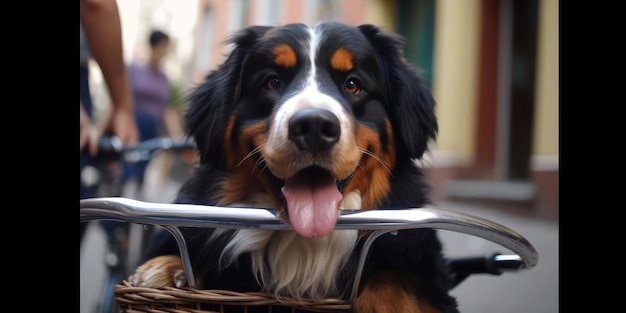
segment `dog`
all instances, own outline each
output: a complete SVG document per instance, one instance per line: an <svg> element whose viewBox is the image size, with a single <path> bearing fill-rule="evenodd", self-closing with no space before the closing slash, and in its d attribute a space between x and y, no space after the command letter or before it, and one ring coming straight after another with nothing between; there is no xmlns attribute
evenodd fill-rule
<svg viewBox="0 0 626 313"><path fill-rule="evenodd" d="M321 22L312 27L302 24L275 26L250 26L235 33L227 42L233 45L224 62L204 78L188 96L189 106L184 116L187 133L194 139L198 149L199 163L193 175L183 184L176 199L177 203L273 209L281 220L291 226L289 230L183 228L198 285L203 289L223 289L237 291L260 291L297 299L345 298L354 278L357 260L367 231L334 230L339 214L356 210L418 208L430 204L429 188L419 162L437 133L435 102L416 68L402 57L403 37L371 24L356 27L336 22ZM351 310L358 313L410 313L458 312L455 298L448 294L453 282L436 231L432 229L411 229L383 235L373 243ZM150 249L148 260L133 273L133 285L153 287L186 285L186 279L174 240L166 232Z"/></svg>

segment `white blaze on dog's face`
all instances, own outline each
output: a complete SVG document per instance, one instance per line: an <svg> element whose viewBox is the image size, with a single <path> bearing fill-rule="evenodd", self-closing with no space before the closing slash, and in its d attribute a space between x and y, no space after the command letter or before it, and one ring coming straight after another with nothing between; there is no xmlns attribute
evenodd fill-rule
<svg viewBox="0 0 626 313"><path fill-rule="evenodd" d="M354 121L341 103L321 90L316 63L316 59L319 35L311 31L308 49L308 66L305 76L304 84L291 96L278 106L269 129L266 144L262 146L261 150L268 168L276 177L285 180L285 186L281 189L287 205L289 220L294 230L304 236L311 237L325 236L333 230L337 219L342 196L337 187L337 181L349 177L358 164L361 154L357 146ZM290 46L280 46L274 52L280 60L289 59L285 54L295 54Z"/></svg>

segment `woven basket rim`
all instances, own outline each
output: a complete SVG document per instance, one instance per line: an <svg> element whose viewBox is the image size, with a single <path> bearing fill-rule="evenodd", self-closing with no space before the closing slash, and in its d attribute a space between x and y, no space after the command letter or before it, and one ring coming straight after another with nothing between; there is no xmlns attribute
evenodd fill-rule
<svg viewBox="0 0 626 313"><path fill-rule="evenodd" d="M280 306L318 312L349 312L350 306L346 300L330 298L324 299L299 299L288 297L282 297L278 298L271 294L262 292L237 292L228 290L210 289L197 289L186 286L181 288L169 287L153 288L134 286L127 280L123 281L115 286L115 298L121 308L132 308L132 312L143 312L136 309L140 307L146 307L151 312L155 312L155 306L167 307L182 306L193 308L199 308L203 305L236 306L248 307L253 306ZM194 310L192 312L206 312Z"/></svg>

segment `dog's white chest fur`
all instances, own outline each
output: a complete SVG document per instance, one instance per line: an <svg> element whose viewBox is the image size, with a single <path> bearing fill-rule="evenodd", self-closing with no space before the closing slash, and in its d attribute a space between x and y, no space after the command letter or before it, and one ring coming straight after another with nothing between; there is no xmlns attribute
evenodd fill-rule
<svg viewBox="0 0 626 313"><path fill-rule="evenodd" d="M337 289L336 277L352 252L358 240L358 230L336 230L326 236L317 238L306 238L290 230L270 230L242 229L236 231L222 253L220 265L226 267L236 260L239 256L245 253L250 253L252 264L252 270L266 290L278 296L287 296L297 298L323 298L340 295L342 291ZM269 198L258 194L250 196L246 205L240 204L236 206L250 206L266 208L272 208ZM214 238L222 234L226 230L219 230L214 233Z"/></svg>

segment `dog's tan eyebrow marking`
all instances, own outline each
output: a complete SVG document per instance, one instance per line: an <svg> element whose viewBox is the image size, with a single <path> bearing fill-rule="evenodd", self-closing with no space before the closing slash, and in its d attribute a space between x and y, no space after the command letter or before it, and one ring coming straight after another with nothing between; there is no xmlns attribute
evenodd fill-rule
<svg viewBox="0 0 626 313"><path fill-rule="evenodd" d="M353 56L351 52L344 48L339 48L333 55L331 58L331 65L335 70L344 71L348 71L352 70L353 66Z"/></svg>
<svg viewBox="0 0 626 313"><path fill-rule="evenodd" d="M287 68L295 66L297 62L297 57L293 49L288 44L282 44L277 46L273 49L274 61L276 65Z"/></svg>

